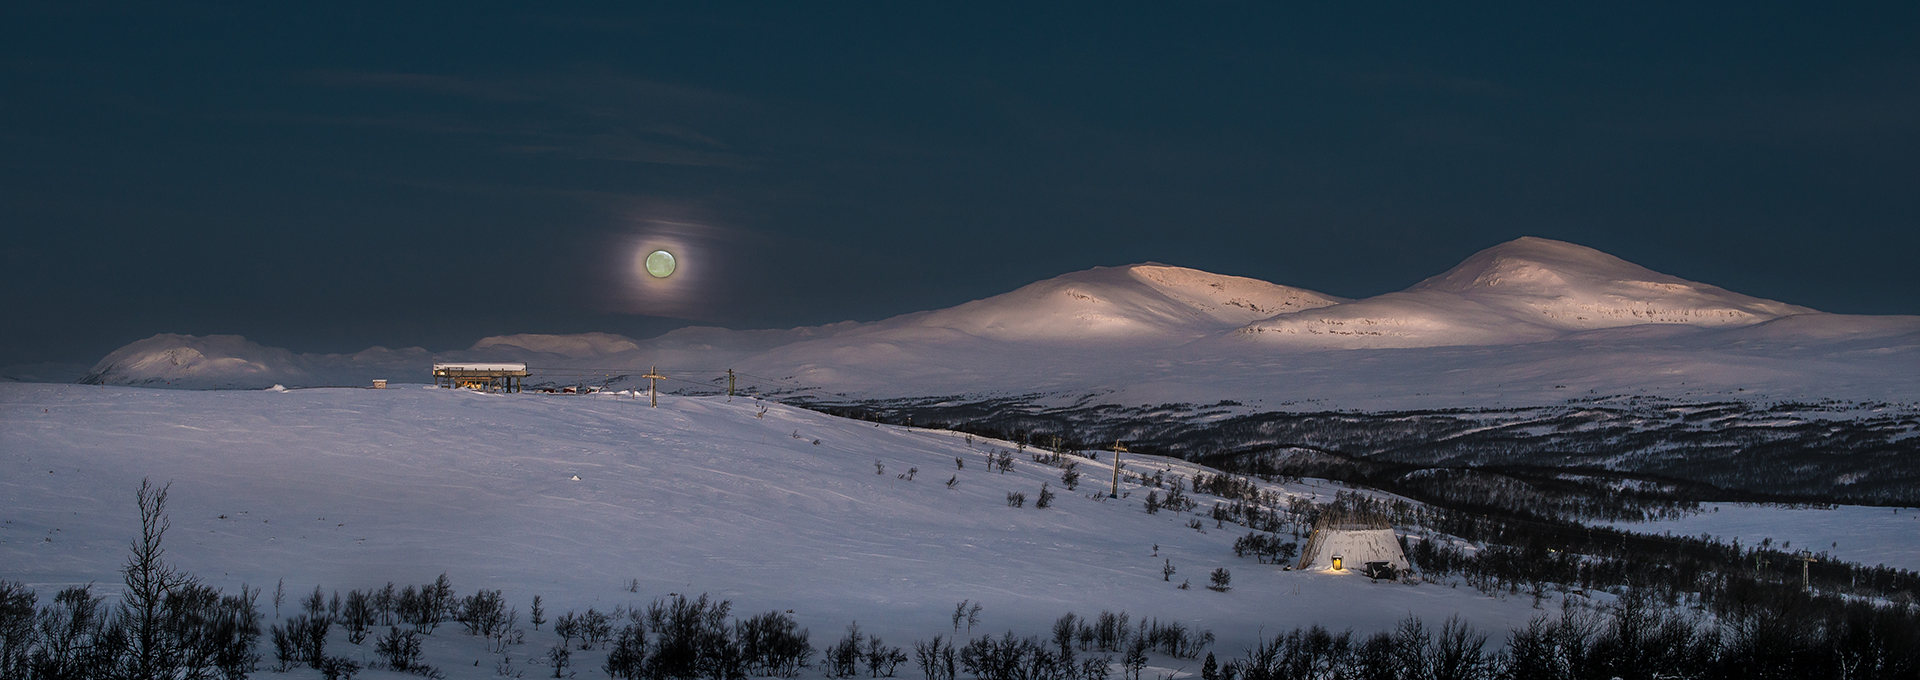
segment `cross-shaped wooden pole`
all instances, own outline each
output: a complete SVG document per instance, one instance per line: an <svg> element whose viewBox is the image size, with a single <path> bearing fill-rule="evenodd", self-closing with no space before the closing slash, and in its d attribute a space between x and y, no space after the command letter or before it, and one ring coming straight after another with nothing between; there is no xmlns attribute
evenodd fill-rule
<svg viewBox="0 0 1920 680"><path fill-rule="evenodd" d="M1802 550L1797 558L1802 562L1803 590L1810 591L1809 566L1810 563L1819 561L1807 550Z"/></svg>
<svg viewBox="0 0 1920 680"><path fill-rule="evenodd" d="M1118 440L1116 439L1113 449L1113 458L1112 462L1113 474L1113 480L1109 498L1118 498L1118 483L1120 476L1120 467L1121 463L1119 454L1127 451L1126 447Z"/></svg>
<svg viewBox="0 0 1920 680"><path fill-rule="evenodd" d="M657 407L657 380L668 377L658 373L657 366L653 366L647 374L639 377L650 380L650 407Z"/></svg>

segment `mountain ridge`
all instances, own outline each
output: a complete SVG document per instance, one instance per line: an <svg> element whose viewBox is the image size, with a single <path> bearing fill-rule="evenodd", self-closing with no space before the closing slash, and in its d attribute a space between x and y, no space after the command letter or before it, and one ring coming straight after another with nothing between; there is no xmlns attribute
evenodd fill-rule
<svg viewBox="0 0 1920 680"><path fill-rule="evenodd" d="M608 381L653 366L676 370L731 368L785 381L783 389L821 389L849 398L892 398L950 394L1095 394L1138 402L1215 398L1276 402L1309 399L1360 407L1505 403L1506 398L1565 399L1564 386L1578 384L1595 393L1659 389L1678 395L1705 389L1728 393L1878 399L1920 398L1920 389L1897 377L1920 372L1920 316L1841 316L1745 295L1649 270L1590 248L1547 239L1523 238L1494 246L1402 291L1352 301L1293 286L1149 262L1071 272L973 302L873 321L760 331L691 327L640 340L612 334L490 336L462 350L374 349L352 355L295 354L228 336L159 335L124 346L95 365L84 383L229 388L363 383L374 378L425 381L426 366L436 360L519 361L559 371L551 382Z"/></svg>
<svg viewBox="0 0 1920 680"><path fill-rule="evenodd" d="M1524 237L1477 252L1455 267L1400 291L1322 309L1281 315L1245 326L1241 332L1269 342L1290 341L1322 345L1405 347L1518 343L1551 339L1569 331L1651 324L1676 324L1709 327L1745 326L1799 314L1824 314L1818 310L1739 294L1717 287L1656 272L1591 248L1548 239Z"/></svg>
<svg viewBox="0 0 1920 680"><path fill-rule="evenodd" d="M942 309L913 313L866 324L865 333L910 327L949 329L989 340L1024 342L1175 342L1229 329L1283 311L1321 307L1345 301L1319 292L1259 280L1149 262L1111 267L1100 267L1064 274L1023 286L1013 291Z"/></svg>

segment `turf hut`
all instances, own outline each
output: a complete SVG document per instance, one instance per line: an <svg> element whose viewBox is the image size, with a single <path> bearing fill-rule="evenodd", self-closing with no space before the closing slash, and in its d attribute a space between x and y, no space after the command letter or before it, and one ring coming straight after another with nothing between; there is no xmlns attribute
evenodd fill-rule
<svg viewBox="0 0 1920 680"><path fill-rule="evenodd" d="M1328 509L1316 521L1296 569L1323 571L1335 569L1337 557L1341 571L1348 573L1358 573L1376 578L1397 578L1410 568L1396 533L1388 518L1382 515L1345 509Z"/></svg>

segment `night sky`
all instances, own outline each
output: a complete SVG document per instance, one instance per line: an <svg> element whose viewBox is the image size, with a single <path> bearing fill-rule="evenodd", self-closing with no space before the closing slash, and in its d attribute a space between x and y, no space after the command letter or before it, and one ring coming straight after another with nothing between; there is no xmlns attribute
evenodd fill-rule
<svg viewBox="0 0 1920 680"><path fill-rule="evenodd" d="M871 319L955 304L1090 266L1156 261L1356 297L1402 289L1498 242L1529 234L1581 243L1667 273L1833 313L1920 314L1920 3L1763 8L1755 3L1612 5L1591 11L1521 5L1466 14L1451 4L1378 5L1338 16L1257 5L1170 3L1116 10L1110 3L1055 9L792 3L627 11L495 9L467 2L401 9L274 3L191 10L17 2L0 9L0 283L6 301L0 364L90 363L116 347L157 333L233 334L302 352L351 352L373 345L459 349L488 334L606 331L644 338L691 323L758 329ZM633 285L635 249L673 243L685 277L669 297Z"/></svg>

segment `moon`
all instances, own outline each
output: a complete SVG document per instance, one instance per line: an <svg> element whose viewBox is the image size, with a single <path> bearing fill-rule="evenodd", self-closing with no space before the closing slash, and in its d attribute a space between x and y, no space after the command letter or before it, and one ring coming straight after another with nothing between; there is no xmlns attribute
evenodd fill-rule
<svg viewBox="0 0 1920 680"><path fill-rule="evenodd" d="M664 250L654 250L645 259L645 268L650 275L656 278L665 278L674 273L677 264L673 255Z"/></svg>

